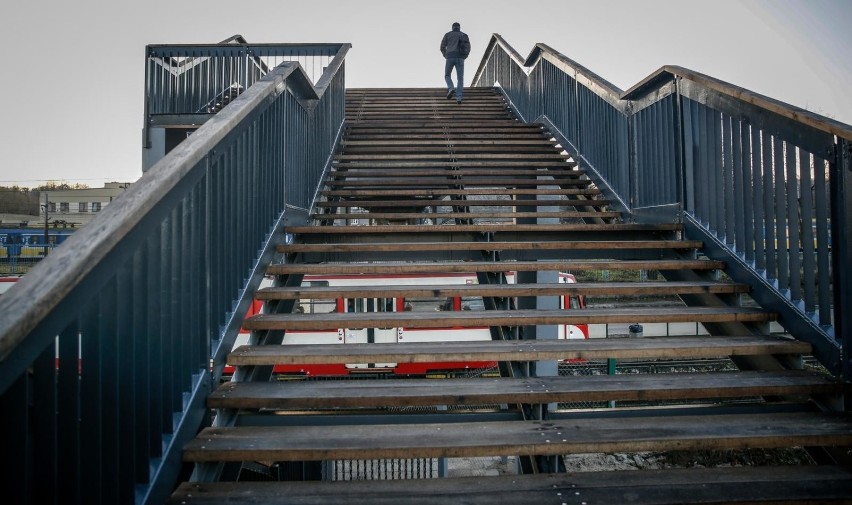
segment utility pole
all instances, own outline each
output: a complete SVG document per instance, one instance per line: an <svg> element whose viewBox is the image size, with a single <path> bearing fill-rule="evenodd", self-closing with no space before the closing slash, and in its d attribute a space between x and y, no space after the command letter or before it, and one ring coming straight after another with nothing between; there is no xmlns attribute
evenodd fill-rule
<svg viewBox="0 0 852 505"><path fill-rule="evenodd" d="M45 192L44 199L44 250L43 257L46 257L48 254L48 239L49 235L48 220L48 213L49 209L48 198L48 194L49 193Z"/></svg>

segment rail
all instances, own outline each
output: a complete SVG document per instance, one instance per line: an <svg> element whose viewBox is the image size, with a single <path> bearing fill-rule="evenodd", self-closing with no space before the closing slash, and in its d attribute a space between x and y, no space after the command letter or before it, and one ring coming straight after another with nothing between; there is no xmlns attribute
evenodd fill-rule
<svg viewBox="0 0 852 505"><path fill-rule="evenodd" d="M706 243L704 254L727 263L727 273L753 287L753 297L766 308L779 312L781 322L791 334L814 345L816 357L835 374L852 377L852 279L848 266L852 264L849 240L852 217L852 127L685 68L665 66L625 92L545 44L537 44L525 60L499 35L494 33L472 82L474 86L498 86L515 112L525 122L541 123L591 176L617 209L636 221L683 221L687 234Z"/></svg>
<svg viewBox="0 0 852 505"><path fill-rule="evenodd" d="M218 380L249 305L251 292L260 282L280 235L282 221L304 217L341 134L344 115L344 59L350 44L338 44L315 85L297 62L278 63L155 165L83 229L77 231L0 298L0 436L8 464L3 476L4 497L14 502L165 503L182 471L181 448L207 420L206 397ZM331 45L301 47L325 56Z"/></svg>
<svg viewBox="0 0 852 505"><path fill-rule="evenodd" d="M200 125L273 69L285 62L298 62L312 84L316 85L337 54L340 44L249 44L238 34L218 44L204 45L148 45L146 51L144 110L146 115L144 129L144 147L150 147L149 127L157 125Z"/></svg>

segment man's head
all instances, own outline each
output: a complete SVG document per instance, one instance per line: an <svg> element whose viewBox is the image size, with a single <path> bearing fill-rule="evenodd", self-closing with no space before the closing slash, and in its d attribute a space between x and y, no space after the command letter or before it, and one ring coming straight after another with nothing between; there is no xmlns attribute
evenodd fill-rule
<svg viewBox="0 0 852 505"><path fill-rule="evenodd" d="M460 25L458 22L454 22L452 25L452 29L455 31L459 31L460 29Z"/></svg>

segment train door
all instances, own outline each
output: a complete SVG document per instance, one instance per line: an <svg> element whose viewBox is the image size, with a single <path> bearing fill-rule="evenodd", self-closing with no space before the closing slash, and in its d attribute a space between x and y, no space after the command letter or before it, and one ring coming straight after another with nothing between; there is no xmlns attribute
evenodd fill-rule
<svg viewBox="0 0 852 505"><path fill-rule="evenodd" d="M344 340L345 344L366 343L396 343L398 339L398 328L393 327L385 328L350 328L344 329ZM397 312L397 300L393 298L351 298L345 300L345 308L348 313L362 313ZM396 363L362 363L358 364L347 364L347 368L388 368L396 366Z"/></svg>
<svg viewBox="0 0 852 505"><path fill-rule="evenodd" d="M400 328L394 327L388 327L386 328L377 328L373 330L371 342L378 343L397 343L399 335ZM376 298L371 300L376 312L398 312L397 298ZM368 334L368 339L371 337Z"/></svg>
<svg viewBox="0 0 852 505"><path fill-rule="evenodd" d="M344 343L348 344L361 343L368 343L368 330L365 328L346 328L344 331ZM344 300L343 311L347 313L362 313L367 312L367 303L368 299L364 298L349 298Z"/></svg>
<svg viewBox="0 0 852 505"><path fill-rule="evenodd" d="M588 325L582 324L578 325L567 324L559 326L558 335L558 339L587 339L589 334ZM585 304L584 296L578 295L563 295L559 297L560 308L564 310L575 310L584 308ZM559 283L576 283L575 277L571 274L559 273Z"/></svg>
<svg viewBox="0 0 852 505"><path fill-rule="evenodd" d="M368 341L376 343L398 343L402 327L387 327L385 328L378 328L367 330L372 332L372 335L368 334ZM372 300L372 308L377 312L397 312L400 306L396 298L376 298ZM375 363L373 367L380 368L394 368L398 363Z"/></svg>
<svg viewBox="0 0 852 505"><path fill-rule="evenodd" d="M344 344L359 344L368 343L368 329L364 328L343 328L344 336ZM349 298L343 300L343 311L347 313L360 313L367 312L367 298ZM356 364L346 364L346 368L353 369L368 368L369 365L365 363L358 363Z"/></svg>

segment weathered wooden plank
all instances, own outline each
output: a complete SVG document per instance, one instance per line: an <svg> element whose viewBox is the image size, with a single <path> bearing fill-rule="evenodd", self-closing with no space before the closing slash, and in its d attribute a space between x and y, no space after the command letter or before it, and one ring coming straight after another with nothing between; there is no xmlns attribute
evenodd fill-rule
<svg viewBox="0 0 852 505"><path fill-rule="evenodd" d="M368 132L352 132L346 137L351 140L380 141L389 140L419 141L425 139L439 140L443 142L466 139L474 141L478 140L511 139L517 140L540 139L547 139L548 137L539 131L516 131L511 128L505 128L506 131L502 131L498 128L459 130L445 132L440 128L403 131L397 128L385 128L381 129L374 129Z"/></svg>
<svg viewBox="0 0 852 505"><path fill-rule="evenodd" d="M434 188L467 186L500 187L533 187L558 185L563 186L587 186L590 181L573 178L568 178L562 173L557 177L547 180L523 179L508 179L496 177L491 178L469 177L462 179L449 179L446 175L443 180L439 179L415 178L393 178L365 180L326 180L326 186L343 187L388 187L397 186L405 188L418 187L430 187Z"/></svg>
<svg viewBox="0 0 852 505"><path fill-rule="evenodd" d="M569 177L578 178L586 174L585 170L576 169L569 165L561 168L553 168L544 170L533 168L523 168L527 164L519 164L517 168L496 167L491 169L469 168L460 164L457 168L406 168L392 167L370 168L341 166L328 174L328 178L345 177L349 178L362 177L380 178L384 177L405 178L429 176L447 178L489 175L496 178L514 176L539 177ZM540 185L545 185L550 179L536 180ZM583 181L587 183L591 181Z"/></svg>
<svg viewBox="0 0 852 505"><path fill-rule="evenodd" d="M427 197L457 195L473 196L502 195L583 195L592 196L602 194L599 189L592 187L582 188L520 188L516 189L500 188L443 189L439 190L430 189L414 190L399 189L387 190L324 190L319 193L325 196L369 197L382 196L412 196Z"/></svg>
<svg viewBox="0 0 852 505"><path fill-rule="evenodd" d="M444 161L395 161L391 160L373 161L354 161L346 162L344 166L337 162L334 163L338 166L343 166L348 169L352 169L361 167L371 169L382 167L391 168L441 167L448 168L481 167L531 167L562 168L576 166L575 162L568 161L563 159L536 161L518 160L500 161L484 160L480 161L472 160Z"/></svg>
<svg viewBox="0 0 852 505"><path fill-rule="evenodd" d="M690 400L711 398L715 399L769 396L789 396L838 393L843 389L841 383L821 374L803 371L759 372L737 372L604 375L579 377L570 376L526 378L473 378L440 380L430 379L390 379L378 381L231 382L223 384L208 397L208 408L263 409L348 408L402 406L510 404L518 403Z"/></svg>
<svg viewBox="0 0 852 505"><path fill-rule="evenodd" d="M760 415L738 414L694 416L610 418L589 418L550 422L524 421L352 426L306 426L206 428L184 448L183 459L190 462L235 461L304 461L332 459L412 458L425 457L469 457L503 455L561 455L570 453L717 449L768 448L798 446L839 446L852 444L852 423L845 415L822 413L767 413Z"/></svg>
<svg viewBox="0 0 852 505"><path fill-rule="evenodd" d="M569 155L564 155L557 152L545 153L514 153L494 152L493 151L486 153L429 153L407 154L403 153L385 154L340 154L334 157L334 160L340 162L362 160L368 160L372 161L383 160L422 160L445 159L449 158L453 160L519 160L525 163L529 161L540 160L555 160L559 161L568 159Z"/></svg>
<svg viewBox="0 0 852 505"><path fill-rule="evenodd" d="M502 147L513 148L536 148L545 149L555 147L555 142L542 137L525 140L515 140L511 138L501 138L489 140L465 140L461 139L447 140L420 140L416 142L408 140L359 140L345 139L341 143L346 149L357 148L386 148L427 149L431 146L438 148L444 148L449 144L456 148L467 146L481 147L489 149Z"/></svg>
<svg viewBox="0 0 852 505"><path fill-rule="evenodd" d="M669 270L719 270L724 268L724 262L713 260L648 260L590 261L567 260L563 261L516 261L509 263L479 262L391 263L361 264L335 263L313 264L270 264L266 272L271 275L306 274L394 274L417 273L462 273L520 271L560 271L569 272L609 270L613 271L638 270L664 271ZM365 217L362 213L354 216Z"/></svg>
<svg viewBox="0 0 852 505"><path fill-rule="evenodd" d="M255 299L262 300L352 298L394 297L417 298L432 298L482 296L555 296L584 295L589 297L612 296L630 296L641 297L680 294L724 294L747 293L750 289L748 285L725 282L621 282L546 284L490 284L452 285L423 285L417 286L395 285L333 286L277 287L264 288L256 292Z"/></svg>
<svg viewBox="0 0 852 505"><path fill-rule="evenodd" d="M277 246L278 252L286 253L303 252L359 252L382 251L420 251L477 250L497 251L520 250L625 250L648 249L699 249L703 245L701 241L685 240L645 240L619 241L580 241L516 242L505 241L481 242L417 243L413 242L397 243L356 243L334 244L285 244Z"/></svg>
<svg viewBox="0 0 852 505"><path fill-rule="evenodd" d="M518 326L532 325L632 323L638 321L649 323L699 322L704 323L745 322L765 322L775 320L775 314L759 309L740 307L666 307L654 309L650 314L647 308L628 308L549 310L497 310L433 312L334 313L316 314L258 314L247 319L242 326L249 330L326 330L330 328L436 328L449 327Z"/></svg>
<svg viewBox="0 0 852 505"><path fill-rule="evenodd" d="M313 219L324 221L343 219L370 219L409 220L435 219L440 220L449 219L510 220L526 218L604 218L609 219L621 217L618 211L609 211L573 210L571 211L537 212L440 212L425 214L421 212L378 212L372 211L368 213L315 213L311 215Z"/></svg>
<svg viewBox="0 0 852 505"><path fill-rule="evenodd" d="M590 472L405 480L370 480L338 482L269 482L183 483L172 496L170 503L188 505L209 505L224 503L265 505L280 504L283 496L290 505L445 505L451 504L490 505L501 503L529 504L600 503L629 503L633 505L659 505L753 503L777 504L784 503L814 504L821 503L848 503L852 492L852 470L843 467L823 465L671 469L612 472Z"/></svg>
<svg viewBox="0 0 852 505"><path fill-rule="evenodd" d="M344 180L326 180L326 186L338 188L383 188L398 187L402 189L408 189L417 187L426 190L431 188L439 190L446 188L461 188L466 186L485 187L520 187L535 188L543 186L558 186L589 187L589 181L577 178L561 176L557 178L546 180L526 179L509 179L496 177L487 179L480 177L454 178L445 176L441 178L424 178L396 177L377 179L356 179L348 178ZM596 201L607 202L611 201L602 199Z"/></svg>
<svg viewBox="0 0 852 505"><path fill-rule="evenodd" d="M352 201L340 200L317 202L315 206L319 208L348 208L352 207L369 208L420 207L443 206L486 207L538 207L561 206L595 206L599 207L609 205L612 200L598 199L545 199L529 200L513 199L488 200L480 199L473 200L465 199L433 199L421 198L419 199L397 200L360 200Z"/></svg>
<svg viewBox="0 0 852 505"><path fill-rule="evenodd" d="M489 341L410 343L322 345L242 346L230 353L228 362L233 365L315 364L376 363L416 363L450 361L529 361L575 359L712 358L723 356L742 356L772 354L808 354L811 350L810 344L789 338L770 336L681 336L673 337L617 338L595 339L519 341Z"/></svg>
<svg viewBox="0 0 852 505"><path fill-rule="evenodd" d="M615 233L629 231L654 232L665 232L682 230L682 225L675 223L652 224L630 223L608 223L604 224L567 223L563 224L501 224L453 225L429 227L410 225L361 226L357 225L347 226L343 225L330 228L325 226L291 226L285 227L285 231L296 234L321 234L325 235L346 234L392 233L397 232L432 233L439 232L444 233L448 231L463 232L521 232L525 231L536 232L611 232Z"/></svg>

